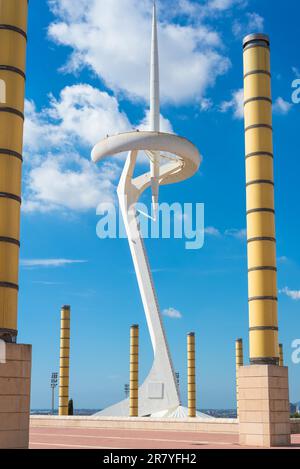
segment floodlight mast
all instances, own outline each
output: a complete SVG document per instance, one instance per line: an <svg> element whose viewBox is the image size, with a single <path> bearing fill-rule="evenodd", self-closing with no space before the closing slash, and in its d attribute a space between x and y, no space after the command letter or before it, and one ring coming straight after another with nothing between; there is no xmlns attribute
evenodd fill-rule
<svg viewBox="0 0 300 469"><path fill-rule="evenodd" d="M153 7L152 34L151 49L151 59L150 82L150 131L156 132L160 132L160 94L159 71L158 35L157 34L157 20L156 3L154 0ZM152 215L155 221L156 220L158 211L159 185L160 181L160 152L151 152L150 166L151 176L152 202Z"/></svg>

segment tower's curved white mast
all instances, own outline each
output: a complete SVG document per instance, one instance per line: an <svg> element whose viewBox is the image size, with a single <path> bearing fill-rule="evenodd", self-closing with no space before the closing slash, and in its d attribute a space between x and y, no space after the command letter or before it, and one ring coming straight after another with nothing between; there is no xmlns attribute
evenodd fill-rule
<svg viewBox="0 0 300 469"><path fill-rule="evenodd" d="M196 147L190 142L173 134L161 133L160 128L159 63L156 6L154 1L153 8L152 41L151 46L150 95L150 129L146 131L135 131L108 137L97 144L92 151L92 158L94 162L99 162L105 157L129 151L117 189L119 204L124 223L149 330L154 354L154 360L150 372L139 388L139 416L164 414L169 415L180 416L183 410L180 404L179 391L167 342L156 293L150 265L140 229L140 221L138 215L137 205L140 198L145 191L151 187L152 191L152 201L153 217L156 218L158 206L159 185L177 183L190 177L197 172L200 164L200 155ZM126 399L100 412L100 416L127 416L129 412L129 401ZM151 170L144 174L134 177L138 153L143 150L149 157ZM166 164L160 166L160 160L165 157L165 152L172 156Z"/></svg>

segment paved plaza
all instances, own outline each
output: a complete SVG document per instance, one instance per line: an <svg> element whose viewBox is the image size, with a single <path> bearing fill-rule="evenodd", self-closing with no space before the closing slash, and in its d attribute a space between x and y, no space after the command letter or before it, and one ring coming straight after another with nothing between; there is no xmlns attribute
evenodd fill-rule
<svg viewBox="0 0 300 469"><path fill-rule="evenodd" d="M130 430L106 429L70 428L59 428L33 427L30 431L30 448L35 449L143 449L189 449L193 450L210 449L244 449L238 443L238 435L176 431ZM296 435L292 435L292 448L300 449L300 434Z"/></svg>

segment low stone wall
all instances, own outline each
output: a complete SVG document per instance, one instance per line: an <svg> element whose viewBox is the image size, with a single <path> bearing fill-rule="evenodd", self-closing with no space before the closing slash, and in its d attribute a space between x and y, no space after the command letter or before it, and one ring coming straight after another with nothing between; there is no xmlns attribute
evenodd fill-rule
<svg viewBox="0 0 300 469"><path fill-rule="evenodd" d="M291 421L291 434L300 434L300 418L292 418Z"/></svg>
<svg viewBox="0 0 300 469"><path fill-rule="evenodd" d="M168 419L147 418L107 417L94 417L72 416L68 417L48 416L39 416L35 415L30 418L30 427L75 428L90 428L113 429L168 430L173 430L190 431L204 433L238 434L238 419L233 419L213 418L208 420L196 418L178 419L180 420ZM300 419L291 419L291 428L292 434L300 434Z"/></svg>
<svg viewBox="0 0 300 469"><path fill-rule="evenodd" d="M202 433L212 433L235 434L238 432L238 423L236 419L205 419L195 418L177 419L142 418L116 417L92 417L72 416L68 417L48 416L31 416L30 423L32 427L57 427L90 428L113 429L123 429L164 430L198 431Z"/></svg>

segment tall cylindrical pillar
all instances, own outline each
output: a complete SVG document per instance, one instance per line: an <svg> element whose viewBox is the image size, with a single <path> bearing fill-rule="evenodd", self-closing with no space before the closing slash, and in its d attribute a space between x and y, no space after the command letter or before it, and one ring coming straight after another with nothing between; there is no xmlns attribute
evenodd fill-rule
<svg viewBox="0 0 300 469"><path fill-rule="evenodd" d="M70 306L63 306L61 309L61 324L60 347L60 369L59 392L59 415L62 416L68 415L69 389L69 379L70 357Z"/></svg>
<svg viewBox="0 0 300 469"><path fill-rule="evenodd" d="M138 378L139 368L139 325L133 325L130 330L130 378L129 401L129 413L130 417L138 417L138 390L139 382Z"/></svg>
<svg viewBox="0 0 300 469"><path fill-rule="evenodd" d="M268 36L261 34L251 34L244 39L244 83L245 101L244 105L245 121L246 171L247 216L248 266L249 311L250 339L250 364L278 364L277 279L274 196L273 155L271 83L270 64L270 42Z"/></svg>
<svg viewBox="0 0 300 469"><path fill-rule="evenodd" d="M284 366L284 362L283 349L283 344L279 344L279 366Z"/></svg>
<svg viewBox="0 0 300 469"><path fill-rule="evenodd" d="M188 395L188 417L196 417L196 382L195 359L195 333L192 332L187 335L187 373Z"/></svg>
<svg viewBox="0 0 300 469"><path fill-rule="evenodd" d="M8 342L15 342L17 334L18 277L19 263L20 231L21 182L23 137L24 107L25 69L27 35L27 20L28 0L0 0L0 140L0 338Z"/></svg>
<svg viewBox="0 0 300 469"><path fill-rule="evenodd" d="M244 365L243 352L243 340L241 339L237 339L236 342L235 346L236 350L236 390L237 410L237 416L239 413L239 387L238 380L239 368Z"/></svg>

